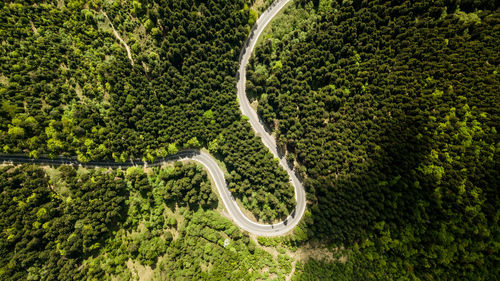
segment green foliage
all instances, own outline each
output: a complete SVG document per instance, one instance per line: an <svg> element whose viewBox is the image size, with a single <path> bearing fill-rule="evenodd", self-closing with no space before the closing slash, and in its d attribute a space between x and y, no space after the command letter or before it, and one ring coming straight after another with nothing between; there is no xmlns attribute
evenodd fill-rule
<svg viewBox="0 0 500 281"><path fill-rule="evenodd" d="M158 237L154 237L154 238L142 240L142 241L138 250L138 258L143 264L148 265L152 265L156 263L156 259L164 253L166 249L166 243L162 238Z"/></svg>
<svg viewBox="0 0 500 281"><path fill-rule="evenodd" d="M191 163L182 165L182 162L177 162L173 170L168 171L162 170L159 172L158 176L153 179L155 184L163 186L162 190L158 190L158 194L167 202L176 203L180 206L184 206L189 205L190 207L195 209L199 206L206 208L213 206L216 206L218 201L216 196L212 191L210 183L207 179L207 175L200 165Z"/></svg>
<svg viewBox="0 0 500 281"><path fill-rule="evenodd" d="M48 178L41 168L26 165L18 167L5 167L0 170L0 210L3 215L0 221L0 228L5 230L0 233L0 251L2 255L0 262L0 276L2 280L42 279L49 280L75 278L82 279L88 270L77 270L82 260L99 250L111 231L120 225L123 220L123 213L125 209L126 187L119 171L112 172L92 171L77 178L70 176L74 171L72 167L63 166L62 180L69 186L70 191L67 198L63 198L49 188Z"/></svg>
<svg viewBox="0 0 500 281"><path fill-rule="evenodd" d="M171 154L172 155L177 153L178 151L178 150L175 143L170 143L172 144L168 144L168 154Z"/></svg>
<svg viewBox="0 0 500 281"><path fill-rule="evenodd" d="M229 189L236 197L241 199L244 206L254 214L259 219L263 221L272 221L278 219L284 219L293 209L295 205L294 190L289 182L287 173L282 169L274 159L273 155L267 150L263 144L254 134L248 122L243 120L227 128L229 129L222 134L223 144L218 143L220 156L225 163L230 174L226 179Z"/></svg>
<svg viewBox="0 0 500 281"><path fill-rule="evenodd" d="M253 26L257 20L258 18L257 12L253 10L249 10L249 17L248 24L251 26Z"/></svg>
<svg viewBox="0 0 500 281"><path fill-rule="evenodd" d="M197 138L195 137L194 137L187 141L187 142L185 146L187 148L199 148L201 146Z"/></svg>
<svg viewBox="0 0 500 281"><path fill-rule="evenodd" d="M273 247L278 245L278 239L261 236L260 235L257 239L260 245L266 246L269 247Z"/></svg>
<svg viewBox="0 0 500 281"><path fill-rule="evenodd" d="M242 233L232 222L210 209L214 205L203 208L196 207L194 202L181 198L173 205L163 200L167 189L171 186L186 196L215 197L210 188L206 193L175 187L193 180L193 188L209 183L206 174L196 164L178 164L173 167L155 168L147 173L140 167L129 168L126 172L105 169L77 171L72 166L61 166L51 174L50 180L58 178L58 184L68 185L69 192L63 197L49 189L49 178L42 169L34 166L3 167L0 171L0 210L3 215L0 225L2 229L0 242L0 273L3 280L39 279L44 280L75 280L129 278L135 271L124 266L129 259L135 264L152 268L154 279L169 280L182 278L219 280L227 278L253 280L261 277L258 272L269 266L276 269L276 273L283 275L290 271L290 259L282 255L275 261L269 253L255 247L246 233ZM230 242L224 247L225 239ZM196 198L200 203L204 200Z"/></svg>
<svg viewBox="0 0 500 281"><path fill-rule="evenodd" d="M25 279L46 280L113 280L117 278L131 279L137 265L151 271L151 276L156 280L196 279L209 280L235 279L255 280L263 276L259 273L271 267L271 272L283 276L291 271L290 258L281 254L276 260L268 253L255 246L246 233L242 233L234 224L209 206L205 208L182 202L186 200L181 198L174 203L164 200L165 191L170 185L179 190L188 198L202 193L174 187L194 179L193 187L209 182L206 174L197 165L177 163L174 167L158 168L146 171L138 166L125 171L105 169L76 171L72 166L60 166L48 177L42 169L34 166L3 167L0 171L1 194L0 206L4 219L0 220L2 229L0 242L0 270L2 280L21 280ZM59 185L67 185L69 190L65 197L52 191L48 183L54 180ZM209 190L209 198L213 195Z"/></svg>
<svg viewBox="0 0 500 281"><path fill-rule="evenodd" d="M258 272L266 267L271 266L275 268L279 267L278 262L274 260L270 254L258 248L248 245L248 236L244 234L238 238L231 238L228 246L224 247L225 234L234 230L238 231L230 221L211 211L200 211L190 214L182 239L175 240L168 250L164 259L158 263L155 278L162 280L175 280L183 278L205 280L255 280L263 276ZM276 271L282 275L288 270L286 257L279 261L287 268Z"/></svg>
<svg viewBox="0 0 500 281"><path fill-rule="evenodd" d="M247 1L217 0L209 4L190 0L170 1L73 1L66 3L54 1L38 5L8 4L0 8L0 32L3 36L0 48L0 146L5 153L25 153L33 157L46 156L76 156L80 162L111 160L124 163L132 159L141 159L148 162L176 153L182 148L198 148L204 147L222 152L230 172L240 173L246 169L239 161L240 141L227 143L222 149L223 136L234 133L233 128L239 125L241 118L234 92L240 49L250 27L249 22L256 20L256 13L248 8ZM267 178L275 186L261 191L258 204L270 207L266 214L260 214L257 206L244 205L265 220L285 216L292 207L291 188L284 177L279 176L276 180L263 170ZM252 178L262 172L254 168L252 175L240 174L241 181L235 183L252 191L239 190L237 196L251 203L251 192L261 189L262 182ZM134 65L130 63L124 45L114 36L112 26L129 47ZM273 209L282 195L273 195L273 187L282 189L288 200L279 200L283 206ZM251 152L258 158L268 154L267 149L261 144ZM265 170L274 172L280 169L276 163L263 164ZM239 134L254 135L246 131ZM245 165L254 163L246 160Z"/></svg>
<svg viewBox="0 0 500 281"><path fill-rule="evenodd" d="M330 240L352 248L350 261L345 264L306 263L298 272L297 279L383 280L392 279L432 279L485 280L494 279L498 253L498 174L499 136L496 132L500 116L498 66L490 61L499 61L499 34L495 27L500 17L497 4L492 1L313 1L313 6L307 1L297 1L288 15L308 14L319 16L300 21L300 16L291 16L282 22L299 22L293 29L277 24L258 48L249 68L248 77L251 95L259 99L259 113L276 133L278 143L289 155L293 155L302 168L309 200L314 202L311 208L313 222L304 227L307 236ZM323 12L328 2L336 12ZM275 67L277 61L281 61L281 67Z"/></svg>
<svg viewBox="0 0 500 281"><path fill-rule="evenodd" d="M251 0L247 2L250 2L251 8L253 10L259 14L260 14L268 8L274 1L275 0ZM248 9L248 7L249 6L245 5L245 9Z"/></svg>
<svg viewBox="0 0 500 281"><path fill-rule="evenodd" d="M185 144L196 137L201 145L215 138L226 126L239 119L238 110L233 94L239 51L246 34L250 11L240 12L246 2L221 0L207 5L190 1L155 1L146 4L141 1L127 1L117 6L113 1L74 1L60 5L56 2L42 5L25 5L13 3L0 9L1 29L2 34L0 82L0 130L10 133L0 141L2 147L8 144L13 153L32 149L26 144L29 138L38 137L38 154L78 154L82 160L111 159L114 152L117 156L127 150L129 158L149 158L147 154L171 143ZM130 47L135 64L131 65L124 48L113 35L111 25L103 13L107 14L115 29ZM13 117L22 120L31 117L40 125L30 130L13 124ZM95 146L89 147L85 141L92 141ZM105 151L95 151L102 144ZM72 124L65 124L65 117Z"/></svg>
<svg viewBox="0 0 500 281"><path fill-rule="evenodd" d="M310 280L337 280L342 281L357 280L353 275L353 266L345 266L340 263L327 263L311 259L304 264L300 262L296 263L295 273L292 279L293 281ZM358 276L360 279L364 279L369 278L366 276Z"/></svg>
<svg viewBox="0 0 500 281"><path fill-rule="evenodd" d="M280 254L278 256L278 263L281 269L283 269L285 274L289 274L292 270L291 258L289 256Z"/></svg>

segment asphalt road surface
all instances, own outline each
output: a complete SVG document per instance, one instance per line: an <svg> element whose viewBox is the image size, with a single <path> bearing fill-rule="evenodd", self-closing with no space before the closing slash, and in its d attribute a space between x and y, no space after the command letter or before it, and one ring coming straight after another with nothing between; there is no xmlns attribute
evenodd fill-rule
<svg viewBox="0 0 500 281"><path fill-rule="evenodd" d="M253 233L265 236L281 235L287 233L295 227L301 219L305 211L306 203L306 199L304 187L295 174L293 170L289 168L288 164L284 157L279 154L275 139L267 132L262 121L259 118L257 114L251 107L246 94L246 68L252 53L259 37L265 28L279 12L290 0L278 0L273 3L259 18L252 29L250 34L245 44L240 56L240 63L238 75L237 91L240 109L245 116L249 117L249 121L256 134L261 138L263 142L280 161L281 166L285 169L288 174L295 191L295 197L297 204L295 209L290 216L283 221L273 225L249 225L244 228Z"/></svg>
<svg viewBox="0 0 500 281"><path fill-rule="evenodd" d="M261 224L250 220L241 211L231 193L228 189L224 177L224 173L211 155L199 150L184 150L151 163L139 161L131 161L124 163L94 161L85 163L81 163L74 158L41 158L33 159L23 155L0 155L0 161L4 163L20 164L29 163L44 165L60 165L64 164L79 165L90 167L100 167L123 168L134 166L160 166L167 162L193 160L198 162L204 166L214 181L224 206L235 223L241 228L251 233L261 236L277 236L285 234L293 229L301 219L305 211L305 192L302 184L296 176L294 171L290 169L286 160L278 154L278 150L274 138L266 131L257 114L251 107L245 92L246 74L246 67L259 36L272 19L290 0L278 0L271 5L259 18L252 29L250 36L246 41L240 56L240 63L237 88L240 107L243 114L248 117L252 127L265 144L280 161L281 166L285 169L295 190L296 208L284 221L274 224Z"/></svg>

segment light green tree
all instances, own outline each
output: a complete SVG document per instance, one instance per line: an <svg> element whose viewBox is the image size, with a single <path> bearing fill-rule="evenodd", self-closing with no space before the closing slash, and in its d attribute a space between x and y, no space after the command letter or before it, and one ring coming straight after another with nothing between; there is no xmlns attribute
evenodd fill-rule
<svg viewBox="0 0 500 281"><path fill-rule="evenodd" d="M172 143L168 145L168 149L167 150L169 155L176 154L178 151L178 149L175 143Z"/></svg>
<svg viewBox="0 0 500 281"><path fill-rule="evenodd" d="M190 139L185 145L186 148L199 148L201 146L199 142L196 137L194 137Z"/></svg>

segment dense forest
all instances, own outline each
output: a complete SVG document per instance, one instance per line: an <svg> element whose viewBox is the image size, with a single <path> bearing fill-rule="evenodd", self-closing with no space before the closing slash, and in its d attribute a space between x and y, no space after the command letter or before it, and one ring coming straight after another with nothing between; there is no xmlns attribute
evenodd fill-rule
<svg viewBox="0 0 500 281"><path fill-rule="evenodd" d="M145 170L141 167L132 167L125 171L120 170L75 168L71 166L47 167L28 166L0 166L0 210L3 215L0 221L0 249L1 253L0 276L1 280L117 280L138 280L147 276L155 280L169 280L190 279L229 280L240 279L253 280L268 276L283 278L291 272L291 258L285 253L275 257L260 247L226 218L222 217L217 209L217 196L213 192L205 171L197 164L177 162L170 166Z"/></svg>
<svg viewBox="0 0 500 281"><path fill-rule="evenodd" d="M294 206L293 189L279 164L269 160L272 156L241 118L236 99L236 74L240 49L256 17L255 11L248 8L254 2L220 0L208 2L191 0L168 1L49 1L41 4L36 1L16 1L0 3L0 98L0 145L2 153L24 153L34 157L47 156L76 156L82 162L107 159L123 162L133 158L151 161L184 148L206 147L218 152L215 156L225 163L232 180L236 197L261 221L271 221L287 216ZM224 136L235 138L235 142L224 142ZM242 146L251 146L250 150L241 151Z"/></svg>
<svg viewBox="0 0 500 281"><path fill-rule="evenodd" d="M94 171L76 176L76 170L65 165L59 168L61 192L57 193L52 190L54 186L42 168L31 166L9 167L1 167L0 176L0 199L2 218L0 222L2 231L0 235L1 250L0 275L2 280L64 280L71 276L78 279L83 279L84 273L80 268L82 260L100 249L108 233L117 228L126 217L125 203L128 191L126 183L117 172Z"/></svg>
<svg viewBox="0 0 500 281"><path fill-rule="evenodd" d="M0 165L0 280L13 280L343 280L495 280L498 275L500 231L499 165L500 137L497 131L500 121L500 5L494 0L294 0L261 38L249 68L247 90L261 118L275 132L280 148L302 176L310 205L298 227L291 234L277 238L253 237L237 228L227 217L202 166L184 161L156 168L97 169L69 166ZM208 149L219 161L232 194L260 221L273 222L289 214L296 202L287 175L239 113L235 88L240 49L258 15L270 4L271 0L117 0L113 1L91 0L46 1L14 0L0 3L0 153L75 158L81 161L142 159L149 162L185 148Z"/></svg>
<svg viewBox="0 0 500 281"><path fill-rule="evenodd" d="M500 136L497 131L500 120L500 32L500 9L497 1L407 1L403 0L349 1L296 1L294 6L261 41L249 68L247 89L250 97L258 101L258 114L276 133L279 145L304 176L312 211L312 222L307 227L309 235L348 248L349 260L345 263L330 264L312 261L297 267L295 280L314 280L318 278L345 280L416 280L494 280L498 274L499 228Z"/></svg>

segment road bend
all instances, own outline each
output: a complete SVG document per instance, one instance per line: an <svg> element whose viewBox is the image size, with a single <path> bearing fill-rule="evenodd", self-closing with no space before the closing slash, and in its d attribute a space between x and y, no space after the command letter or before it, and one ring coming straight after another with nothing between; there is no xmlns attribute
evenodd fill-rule
<svg viewBox="0 0 500 281"><path fill-rule="evenodd" d="M257 114L251 107L245 91L246 75L246 68L259 37L265 28L278 13L290 0L278 0L271 5L259 18L251 30L250 36L246 40L240 55L240 64L238 74L237 90L240 108L243 115L247 116L252 127L256 133L279 161L280 164L288 174L295 191L296 207L286 219L278 223L272 224L261 224L248 219L243 213L228 188L224 177L224 173L212 156L204 151L187 149L153 162L132 161L122 163L102 161L80 162L75 158L40 158L34 159L24 155L0 155L0 162L8 164L23 164L30 163L40 165L65 165L63 164L91 167L125 168L135 166L159 166L176 161L195 161L204 166L215 183L217 189L221 199L230 216L239 227L251 233L261 236L276 236L283 235L291 231L300 221L305 211L306 203L304 187L297 177L294 170L290 168L284 157L279 154L275 139L266 131L264 126Z"/></svg>

